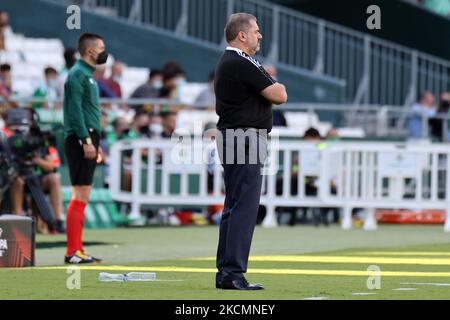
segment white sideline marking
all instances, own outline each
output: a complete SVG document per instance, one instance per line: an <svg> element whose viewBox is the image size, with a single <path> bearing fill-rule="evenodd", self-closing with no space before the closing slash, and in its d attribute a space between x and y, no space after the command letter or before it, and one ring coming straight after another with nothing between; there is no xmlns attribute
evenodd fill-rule
<svg viewBox="0 0 450 320"><path fill-rule="evenodd" d="M307 298L302 299L304 300L325 300L329 298L326 297L309 297Z"/></svg>
<svg viewBox="0 0 450 320"><path fill-rule="evenodd" d="M396 288L391 290L395 291L413 291L418 289L416 288Z"/></svg>
<svg viewBox="0 0 450 320"><path fill-rule="evenodd" d="M375 295L376 293L358 292L352 293L353 296L362 296Z"/></svg>
<svg viewBox="0 0 450 320"><path fill-rule="evenodd" d="M450 288L450 283L427 283L411 282L407 282L405 283L401 283L399 284L410 285L423 285L440 286L449 286Z"/></svg>

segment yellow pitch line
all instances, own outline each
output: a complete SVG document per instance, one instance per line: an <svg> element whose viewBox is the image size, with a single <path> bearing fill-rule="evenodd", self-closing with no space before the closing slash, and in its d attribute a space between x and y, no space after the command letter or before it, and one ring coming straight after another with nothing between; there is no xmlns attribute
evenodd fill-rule
<svg viewBox="0 0 450 320"><path fill-rule="evenodd" d="M375 274L371 272L362 270L322 270L300 269L249 269L247 273L258 274L287 275L318 275L341 276L360 276L367 277ZM82 270L105 271L136 271L159 272L180 272L203 273L214 273L218 271L214 268L200 268L178 267L167 266L153 267L112 266L78 266ZM395 271L382 271L378 274L382 276L395 277L450 277L450 272L417 272ZM55 266L53 267L36 267L31 269L38 270L65 270L71 267L69 266Z"/></svg>
<svg viewBox="0 0 450 320"><path fill-rule="evenodd" d="M379 257L351 256L315 256L301 255L299 256L256 256L250 257L250 261L267 262L304 262L327 263L344 263L367 264L404 264L427 265L450 265L450 259L443 259L409 258L401 258ZM215 257L209 257L205 258L196 258L188 259L186 260L207 261L215 260Z"/></svg>
<svg viewBox="0 0 450 320"><path fill-rule="evenodd" d="M356 254L376 255L391 255L410 256L450 256L450 252L427 252L419 251L421 252L407 251L374 251L370 252L360 252Z"/></svg>

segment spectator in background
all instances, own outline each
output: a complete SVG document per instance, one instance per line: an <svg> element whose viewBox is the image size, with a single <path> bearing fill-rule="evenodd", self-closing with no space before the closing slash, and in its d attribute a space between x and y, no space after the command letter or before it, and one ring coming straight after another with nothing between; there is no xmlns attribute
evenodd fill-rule
<svg viewBox="0 0 450 320"><path fill-rule="evenodd" d="M159 91L163 86L163 75L161 71L157 69L151 69L147 82L141 85L137 88L134 91L131 95L131 98L157 98L159 95Z"/></svg>
<svg viewBox="0 0 450 320"><path fill-rule="evenodd" d="M105 166L105 177L107 182L110 173L109 166L109 146L118 141L123 140L130 139L130 129L128 121L123 117L116 117L112 123L113 131L107 133L106 137L106 141L107 147L103 149L105 153L106 157ZM125 152L123 160L125 166L123 174L123 184L124 190L129 191L131 190L131 179L132 177L130 165L131 165L131 160L132 152L129 150Z"/></svg>
<svg viewBox="0 0 450 320"><path fill-rule="evenodd" d="M163 131L162 123L162 119L161 114L152 114L151 121L150 125L151 137L157 137L155 138L161 137L161 135Z"/></svg>
<svg viewBox="0 0 450 320"><path fill-rule="evenodd" d="M107 84L106 80L104 76L105 75L106 67L103 65L98 65L93 75L94 78L97 82L99 90L100 97L103 98L114 98L116 97L115 93L111 90Z"/></svg>
<svg viewBox="0 0 450 320"><path fill-rule="evenodd" d="M161 90L163 86L163 75L161 71L157 69L151 69L147 82L141 85L137 88L134 91L129 98L134 98L138 99L143 98L147 98L151 99L158 98ZM148 112L152 111L152 106L148 104L142 105L134 105L133 108L138 112L144 111Z"/></svg>
<svg viewBox="0 0 450 320"><path fill-rule="evenodd" d="M150 127L151 119L149 114L145 112L141 112L136 114L133 120L132 127L132 128L129 133L130 138L150 138L151 136Z"/></svg>
<svg viewBox="0 0 450 320"><path fill-rule="evenodd" d="M174 112L164 112L162 113L161 114L163 132L162 130L161 137L164 138L168 138L170 139L175 131L176 127L177 118L177 114Z"/></svg>
<svg viewBox="0 0 450 320"><path fill-rule="evenodd" d="M149 114L145 112L138 112L134 117L132 125L131 130L128 130L123 120L118 120L115 124L115 131L117 139L147 139L151 137L150 126L151 118ZM132 170L131 166L132 162L132 150L126 150L124 154L123 190L127 191L131 191L132 181ZM145 164L148 158L148 149L141 150L142 160ZM112 135L111 138L115 138Z"/></svg>
<svg viewBox="0 0 450 320"><path fill-rule="evenodd" d="M9 24L9 16L7 12L3 10L0 10L0 51L5 50L6 50L6 38L10 35L12 34L12 30Z"/></svg>
<svg viewBox="0 0 450 320"><path fill-rule="evenodd" d="M340 138L339 133L336 128L332 128L327 132L325 140L330 141L338 141Z"/></svg>
<svg viewBox="0 0 450 320"><path fill-rule="evenodd" d="M408 116L407 122L408 136L410 138L426 138L429 132L424 132L424 121L423 117L425 117L427 122L429 118L434 117L436 113L435 104L435 98L432 92L427 91L422 93L417 103L413 105Z"/></svg>
<svg viewBox="0 0 450 320"><path fill-rule="evenodd" d="M178 73L185 74L184 70L181 67L176 61L172 60L171 60L167 62L166 62L162 70L163 73L169 72L170 73Z"/></svg>
<svg viewBox="0 0 450 320"><path fill-rule="evenodd" d="M107 142L109 146L116 142L116 141L128 138L130 131L129 123L128 122L125 118L121 117L118 117L114 119L112 123L113 131L108 133L107 136Z"/></svg>
<svg viewBox="0 0 450 320"><path fill-rule="evenodd" d="M300 168L302 164L300 163L298 155L294 155L292 159L292 167L287 168L283 168L283 170L291 170L290 192L291 190L291 196L298 195L299 175ZM301 210L302 212L302 217L301 219L302 223L306 223L307 208L287 207L282 210L290 214L289 226L294 226L297 222L297 212ZM304 190L305 196L317 196L317 188L315 184L317 177L305 177L305 181L300 182L305 184ZM322 139L317 129L311 127L306 130L303 137L304 141L320 142ZM283 195L283 177L281 176L276 179L276 195ZM314 221L317 225L319 220L320 210L312 207Z"/></svg>
<svg viewBox="0 0 450 320"><path fill-rule="evenodd" d="M1 64L0 67L0 96L7 98L13 93L12 86L11 66L8 64Z"/></svg>
<svg viewBox="0 0 450 320"><path fill-rule="evenodd" d="M186 82L186 78L185 73L181 67L174 61L170 61L165 64L162 71L163 73L163 87L160 91L159 97L164 99L175 100L179 101L182 99L181 94L183 87ZM172 105L163 105L160 112L174 112L178 110L182 106L178 105L170 104Z"/></svg>
<svg viewBox="0 0 450 320"><path fill-rule="evenodd" d="M111 74L109 78L105 80L105 83L108 88L114 93L115 97L120 98L122 98L122 92L120 82L121 82L123 67L123 63L118 61L114 62L111 68Z"/></svg>
<svg viewBox="0 0 450 320"><path fill-rule="evenodd" d="M316 227L322 222L327 227L329 223L328 220L328 216L329 208L312 208L313 216L313 222ZM317 181L318 177L309 176L305 178L305 196L317 196L318 194ZM311 127L305 131L303 139L306 141L314 142L318 142L322 141L322 137L317 129ZM300 162L300 171L302 164Z"/></svg>
<svg viewBox="0 0 450 320"><path fill-rule="evenodd" d="M56 107L60 108L62 104L54 102L58 99L62 98L62 94L60 90L57 70L51 67L46 67L44 70L44 74L45 80L34 92L33 97L41 98L45 98L49 101L45 103L37 103L33 104L33 108L47 107L52 109Z"/></svg>
<svg viewBox="0 0 450 320"><path fill-rule="evenodd" d="M65 65L61 71L59 73L59 82L60 92L63 93L64 91L64 85L66 81L68 74L69 71L76 62L77 60L77 52L75 49L69 48L65 48L63 56L65 61Z"/></svg>
<svg viewBox="0 0 450 320"><path fill-rule="evenodd" d="M109 78L104 81L104 83L109 90L114 94L114 98L122 98L122 92L121 85L123 70L123 62L117 61L112 64L111 70L111 74ZM130 120L135 116L135 110L131 108L128 104L124 103L119 103L118 105L117 112L119 116L123 116Z"/></svg>
<svg viewBox="0 0 450 320"><path fill-rule="evenodd" d="M162 130L159 138L167 139L171 139L171 138L175 131L177 118L177 114L174 112L168 111L160 112ZM157 150L156 153L156 163L158 164L162 164L163 160L163 153L161 150Z"/></svg>
<svg viewBox="0 0 450 320"><path fill-rule="evenodd" d="M208 106L209 107L215 107L215 101L214 80L214 71L211 71L208 76L208 88L205 88L198 96L195 101L195 104L204 105Z"/></svg>
<svg viewBox="0 0 450 320"><path fill-rule="evenodd" d="M183 86L186 82L186 76L183 70L177 64L173 63L168 63L170 64L166 64L163 70L163 87L160 92L159 97L162 98L177 100L180 100L181 94L181 90Z"/></svg>
<svg viewBox="0 0 450 320"><path fill-rule="evenodd" d="M450 121L442 118L449 116L450 102L450 92L443 92L440 96L440 101L436 115L438 117L430 118L429 121L430 131L432 139L439 142L446 141L450 138L449 131L450 127L448 122ZM443 132L444 128L444 122L447 122L447 133Z"/></svg>

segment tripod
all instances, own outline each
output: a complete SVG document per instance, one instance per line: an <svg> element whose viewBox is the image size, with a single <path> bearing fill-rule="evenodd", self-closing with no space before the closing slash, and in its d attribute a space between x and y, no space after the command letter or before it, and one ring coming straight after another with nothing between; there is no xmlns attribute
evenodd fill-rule
<svg viewBox="0 0 450 320"><path fill-rule="evenodd" d="M32 172L32 170L27 168L23 176L25 184L28 188L31 194L32 199L36 207L39 214L43 220L48 226L50 230L54 230L56 227L56 221L55 221L52 208L50 207L44 194L39 180L37 176Z"/></svg>

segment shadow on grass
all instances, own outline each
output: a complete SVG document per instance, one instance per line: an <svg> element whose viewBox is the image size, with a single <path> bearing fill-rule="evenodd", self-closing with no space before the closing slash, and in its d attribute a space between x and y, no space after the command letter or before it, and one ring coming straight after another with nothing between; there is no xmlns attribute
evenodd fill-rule
<svg viewBox="0 0 450 320"><path fill-rule="evenodd" d="M58 248L62 248L66 247L66 242L64 241L48 242L44 241L40 241L36 243L36 249L47 249ZM116 243L101 242L92 241L88 242L83 242L83 247L95 246L112 245Z"/></svg>

